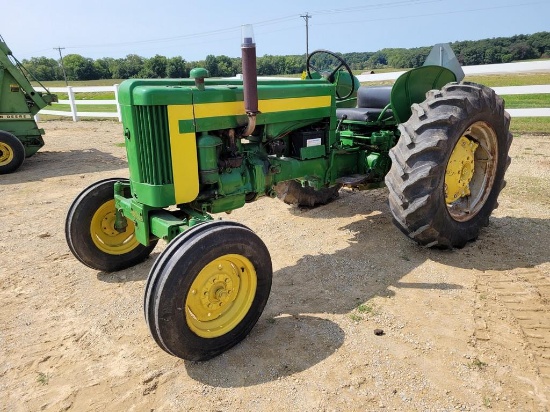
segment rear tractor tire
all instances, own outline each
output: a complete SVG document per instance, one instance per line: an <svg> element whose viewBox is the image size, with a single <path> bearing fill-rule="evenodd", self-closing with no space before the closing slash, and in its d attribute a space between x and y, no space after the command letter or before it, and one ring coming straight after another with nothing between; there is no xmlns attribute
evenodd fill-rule
<svg viewBox="0 0 550 412"><path fill-rule="evenodd" d="M17 137L10 133L4 131L0 131L0 174L6 174L11 173L18 169L23 163L25 159L25 149L23 144Z"/></svg>
<svg viewBox="0 0 550 412"><path fill-rule="evenodd" d="M411 118L399 127L401 137L396 145L390 152L392 166L385 179L389 192L389 204L397 227L419 244L431 247L446 248L461 247L477 238L482 227L489 223L489 216L498 205L497 198L505 184L504 175L510 161L508 154L513 137L509 131L510 117L504 110L504 102L492 89L478 84L465 82L448 84L440 91L430 91L423 103L413 105Z"/></svg>
<svg viewBox="0 0 550 412"><path fill-rule="evenodd" d="M66 220L65 231L67 243L72 253L80 262L93 269L109 272L121 270L132 266L145 260L156 246L157 239L151 241L149 245L145 246L138 242L135 236L135 228L132 221L127 220L126 232L119 233L114 227L115 217L114 184L118 181L127 181L127 179L120 179L112 178L96 182L79 194L70 207Z"/></svg>
<svg viewBox="0 0 550 412"><path fill-rule="evenodd" d="M292 180L279 183L273 187L277 195L277 197L288 204L304 207L313 207L326 204L338 198L341 185L337 185L330 187L322 188L317 190L309 186L302 186L300 182L296 180Z"/></svg>
<svg viewBox="0 0 550 412"><path fill-rule="evenodd" d="M224 352L244 339L259 319L268 299L272 282L272 267L270 255L263 241L248 228L235 222L215 221L195 226L174 238L154 263L147 281L144 303L145 318L152 336L158 345L169 354L186 360L201 361L210 359Z"/></svg>

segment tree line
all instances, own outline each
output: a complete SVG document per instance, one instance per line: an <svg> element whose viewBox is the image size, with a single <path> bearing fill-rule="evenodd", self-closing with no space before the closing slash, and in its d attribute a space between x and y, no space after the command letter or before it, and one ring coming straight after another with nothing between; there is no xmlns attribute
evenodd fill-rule
<svg viewBox="0 0 550 412"><path fill-rule="evenodd" d="M209 72L211 77L227 77L242 73L241 59L223 55L219 56L209 55L202 61L186 61L183 57L179 56L169 58L158 54L150 58L145 58L135 54L130 54L123 58L101 58L96 60L76 54L68 54L63 59L63 66L67 79L73 81L107 79L150 78L177 78L188 77L191 69L195 67L205 67ZM550 58L550 32L541 32L530 35L520 35L472 41L461 41L450 43L461 65L474 65L502 63L532 59ZM340 53L353 70L370 70L388 67L399 69L420 67L431 50L430 46L409 49L401 48L385 48L375 52ZM257 58L257 69L260 76L295 74L305 71L306 55L291 55L281 56L265 55ZM65 79L59 60L45 57L34 57L22 61L23 66L39 81L59 80Z"/></svg>

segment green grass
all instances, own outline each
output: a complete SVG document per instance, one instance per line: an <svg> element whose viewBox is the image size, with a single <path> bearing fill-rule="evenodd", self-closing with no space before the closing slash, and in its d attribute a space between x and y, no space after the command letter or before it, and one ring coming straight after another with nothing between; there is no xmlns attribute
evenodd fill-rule
<svg viewBox="0 0 550 412"><path fill-rule="evenodd" d="M95 105L77 104L78 113L89 112L113 112L113 113L117 111L115 105ZM46 110L56 110L70 112L71 110L69 105L64 105L56 104L43 109Z"/></svg>
<svg viewBox="0 0 550 412"><path fill-rule="evenodd" d="M506 95L502 96L504 99L506 104L506 108L537 108L550 107L550 94L530 94L528 95Z"/></svg>
<svg viewBox="0 0 550 412"><path fill-rule="evenodd" d="M491 87L519 86L532 85L550 84L550 73L531 73L527 74L510 74L480 75L466 76L464 80L467 81L482 84Z"/></svg>
<svg viewBox="0 0 550 412"><path fill-rule="evenodd" d="M48 385L49 381L49 375L41 372L38 372L37 379L36 377L37 382L43 385Z"/></svg>
<svg viewBox="0 0 550 412"><path fill-rule="evenodd" d="M486 363L482 361L477 358L474 358L468 365L470 369L484 370L487 366L487 363Z"/></svg>
<svg viewBox="0 0 550 412"><path fill-rule="evenodd" d="M114 100L115 98L114 92L79 92L75 94L75 99L78 100ZM57 95L59 100L68 100L68 93L61 93L53 93Z"/></svg>
<svg viewBox="0 0 550 412"><path fill-rule="evenodd" d="M111 86L117 84L119 84L125 80L123 79L103 79L101 80L79 81L69 81L69 86L77 87L84 86ZM66 87L65 81L43 81L42 84L45 88L52 87ZM40 86L35 82L30 82L34 86Z"/></svg>
<svg viewBox="0 0 550 412"><path fill-rule="evenodd" d="M360 313L364 314L365 313L373 313L374 311L374 309L372 305L366 304L362 304L357 307L357 311Z"/></svg>
<svg viewBox="0 0 550 412"><path fill-rule="evenodd" d="M510 129L512 133L517 135L522 134L550 134L550 117L520 117L516 118L512 118ZM546 108L550 107L550 94L533 94L529 95L504 95L505 105L506 109L527 108Z"/></svg>
<svg viewBox="0 0 550 412"><path fill-rule="evenodd" d="M521 134L537 134L550 135L550 117L523 117L521 118L512 118L510 130L513 134L517 136Z"/></svg>

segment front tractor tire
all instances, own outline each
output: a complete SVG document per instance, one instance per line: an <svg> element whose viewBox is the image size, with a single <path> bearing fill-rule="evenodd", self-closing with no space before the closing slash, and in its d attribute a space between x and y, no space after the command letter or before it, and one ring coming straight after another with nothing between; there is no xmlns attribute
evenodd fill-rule
<svg viewBox="0 0 550 412"><path fill-rule="evenodd" d="M135 228L132 221L128 220L125 232L119 232L114 228L115 218L114 184L118 181L124 182L129 180L123 179L111 178L94 183L79 194L70 207L67 216L65 228L66 241L72 253L80 262L93 269L109 272L121 270L132 266L145 260L153 250L158 240L152 240L148 246L141 245L135 237Z"/></svg>
<svg viewBox="0 0 550 412"><path fill-rule="evenodd" d="M482 227L489 223L489 216L497 206L497 198L505 184L504 175L510 161L508 153L513 138L509 131L510 117L504 110L504 102L492 89L478 84L464 82L447 84L441 91L429 91L424 103L412 105L412 115L407 122L399 126L401 137L396 145L390 152L392 166L385 179L389 192L389 204L395 223L401 231L421 245L440 248L461 248L468 242L476 239Z"/></svg>
<svg viewBox="0 0 550 412"><path fill-rule="evenodd" d="M270 255L263 241L248 228L235 222L215 221L195 226L173 239L151 268L145 291L145 318L152 336L158 345L169 354L186 360L203 361L217 356L243 340L257 322L267 302L272 282L272 267Z"/></svg>
<svg viewBox="0 0 550 412"><path fill-rule="evenodd" d="M17 137L10 133L4 131L0 131L0 174L7 174L16 171L23 163L25 159L25 149L23 144Z"/></svg>

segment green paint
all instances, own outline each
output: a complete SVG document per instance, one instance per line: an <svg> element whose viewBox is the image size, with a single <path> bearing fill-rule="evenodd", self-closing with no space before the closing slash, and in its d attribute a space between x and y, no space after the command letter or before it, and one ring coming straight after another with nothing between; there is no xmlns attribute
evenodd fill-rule
<svg viewBox="0 0 550 412"><path fill-rule="evenodd" d="M16 60L5 42L0 38L0 130L10 133L21 141L25 150L25 157L29 157L35 154L44 144L43 138L44 130L37 127L34 117L41 109L57 99L55 95L38 92L34 89L20 69Z"/></svg>
<svg viewBox="0 0 550 412"><path fill-rule="evenodd" d="M389 151L399 139L398 123L389 110L389 104L378 118L367 122L346 120L339 123L336 110L356 103L356 93L347 101L335 101L336 86L323 79L258 79L259 110L253 134L244 138L239 136L249 121L244 110L242 81L238 79L208 79L204 69L195 69L190 79L129 80L122 83L119 90L130 174L130 191L118 191L115 197L118 210L135 223L137 239L145 245L154 237L170 240L193 225L212 219L210 213L229 212L263 196L274 196L273 186L280 182L296 179L316 189L358 177L361 181L353 184L358 190L382 186L384 177L390 167ZM189 203L175 206L172 167L182 160L170 148L170 134L175 124L179 133L195 133L199 178L199 194ZM392 92L392 110L402 112L411 105L411 99L449 80L447 69L431 66L407 75ZM168 119L168 113L177 113L178 118Z"/></svg>

